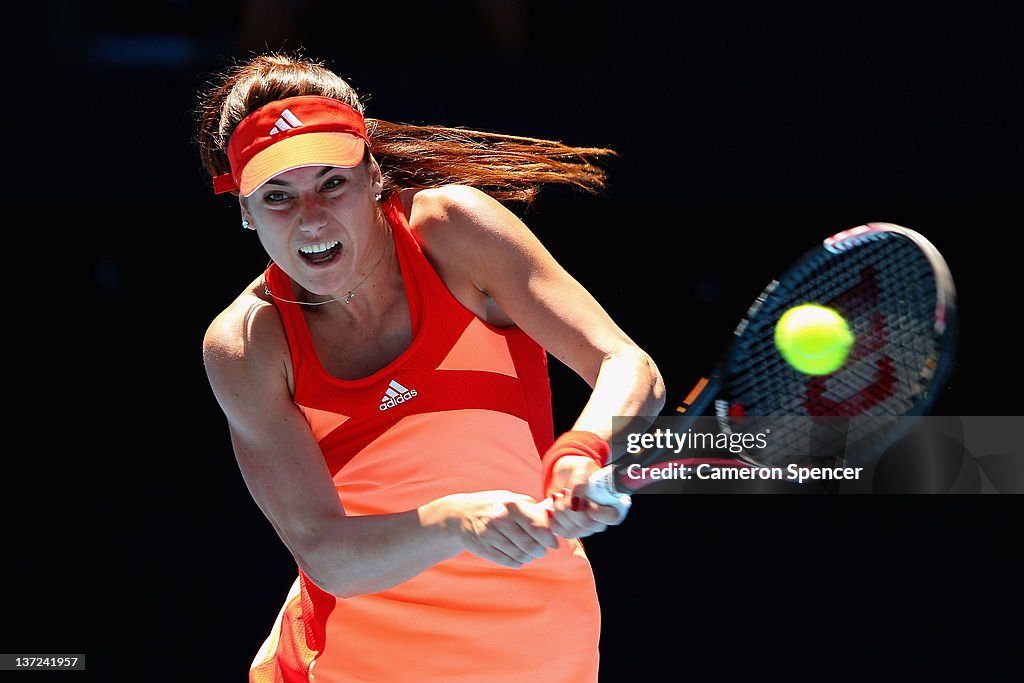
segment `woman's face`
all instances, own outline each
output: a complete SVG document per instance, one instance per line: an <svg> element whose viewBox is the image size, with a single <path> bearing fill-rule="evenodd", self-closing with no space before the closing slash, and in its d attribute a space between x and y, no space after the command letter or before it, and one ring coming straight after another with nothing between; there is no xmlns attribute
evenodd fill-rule
<svg viewBox="0 0 1024 683"><path fill-rule="evenodd" d="M247 198L240 198L242 217L255 229L266 252L297 284L316 295L333 296L352 287L358 275L358 268L379 255L377 228L378 213L374 196L382 190L380 169L371 157L368 162L349 168L314 166L290 170L275 176Z"/></svg>

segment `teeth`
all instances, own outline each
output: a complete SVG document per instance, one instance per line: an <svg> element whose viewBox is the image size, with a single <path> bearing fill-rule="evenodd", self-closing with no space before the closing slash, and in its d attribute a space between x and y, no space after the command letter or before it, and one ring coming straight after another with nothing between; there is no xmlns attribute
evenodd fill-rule
<svg viewBox="0 0 1024 683"><path fill-rule="evenodd" d="M303 246L299 248L299 252L306 254L314 254L321 253L340 245L340 241L336 240L332 242L327 242L311 245Z"/></svg>

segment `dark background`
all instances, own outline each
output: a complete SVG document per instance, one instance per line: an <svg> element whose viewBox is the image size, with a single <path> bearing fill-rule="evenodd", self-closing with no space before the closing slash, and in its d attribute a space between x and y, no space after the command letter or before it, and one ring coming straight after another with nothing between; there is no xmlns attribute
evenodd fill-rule
<svg viewBox="0 0 1024 683"><path fill-rule="evenodd" d="M21 75L45 68L17 104L56 131L44 139L8 127L8 142L22 158L11 198L30 202L24 239L39 278L13 281L37 326L15 342L48 361L45 372L15 367L33 437L7 478L10 544L4 605L9 616L0 652L87 652L90 670L145 672L144 680L241 680L294 577L294 564L245 490L202 367L200 342L207 323L267 261L252 233L243 233L232 199L212 195L192 141L195 94L210 73L264 49L300 50L324 60L362 93L369 115L393 121L463 126L617 149L607 193L594 197L551 187L521 216L659 365L667 381L669 413L716 357L751 298L794 257L828 234L870 221L890 221L920 230L945 254L957 282L963 330L956 371L935 412L949 415L1018 415L1019 346L1004 316L1018 297L1024 63L1016 21L979 3L922 11L856 3L804 8L718 3L685 7L649 2L436 2L379 6L344 2L50 1L32 6L31 50ZM905 662L920 654L907 639L926 636L946 657L970 659L967 638L994 616L1008 617L1006 587L1021 567L1008 556L1006 496L724 496L641 497L626 524L588 542L605 611L603 680L712 666L723 675L783 669L811 674L876 666L879 649ZM559 365L552 366L557 428L567 428L587 395L584 384ZM989 636L986 657L1000 653L998 632Z"/></svg>

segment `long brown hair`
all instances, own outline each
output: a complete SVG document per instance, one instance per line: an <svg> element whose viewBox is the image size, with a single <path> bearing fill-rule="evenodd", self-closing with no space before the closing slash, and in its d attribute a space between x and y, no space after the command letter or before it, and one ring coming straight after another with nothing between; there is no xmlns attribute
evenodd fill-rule
<svg viewBox="0 0 1024 683"><path fill-rule="evenodd" d="M593 193L605 189L606 173L597 163L616 154L612 149L570 146L557 141L509 135L455 127L409 125L372 118L366 119L371 151L383 170L385 194L401 188L429 188L452 184L470 185L490 194L500 201L531 202L543 184L565 184ZM339 99L365 114L364 106L352 86L318 60L272 52L234 66L217 75L201 93L196 110L198 125L196 140L204 167L213 176L230 171L226 151L230 135L241 120L258 108L276 100L299 95L318 95Z"/></svg>

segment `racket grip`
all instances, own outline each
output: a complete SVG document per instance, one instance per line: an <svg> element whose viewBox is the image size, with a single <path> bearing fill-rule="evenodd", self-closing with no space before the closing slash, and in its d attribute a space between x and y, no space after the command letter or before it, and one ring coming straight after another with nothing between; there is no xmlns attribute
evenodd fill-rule
<svg viewBox="0 0 1024 683"><path fill-rule="evenodd" d="M614 507L618 509L620 522L627 516L632 501L630 495L619 492L615 486L613 465L608 465L590 474L587 484L586 497L593 502L601 505Z"/></svg>

